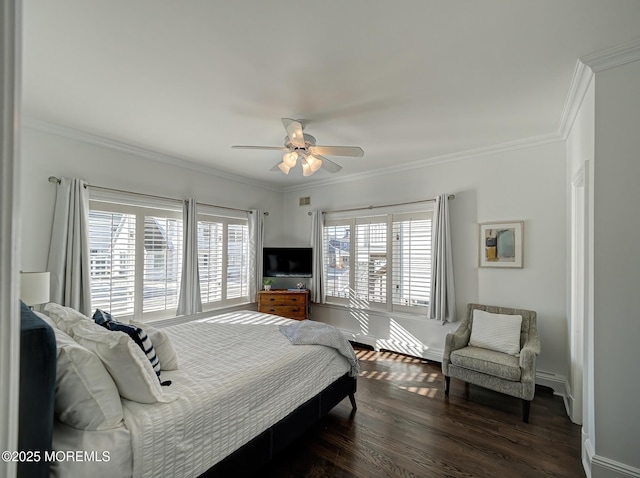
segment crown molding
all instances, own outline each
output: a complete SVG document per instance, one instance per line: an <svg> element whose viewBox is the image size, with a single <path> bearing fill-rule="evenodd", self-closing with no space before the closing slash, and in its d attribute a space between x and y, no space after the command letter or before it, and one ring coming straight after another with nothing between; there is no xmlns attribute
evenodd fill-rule
<svg viewBox="0 0 640 478"><path fill-rule="evenodd" d="M69 127L45 121L32 117L22 117L22 123L23 127L59 136L97 146L130 154L166 164L202 173L222 179L281 193L281 188L275 188L264 183L241 176L229 173L197 163L187 158L179 157L144 147L138 146Z"/></svg>
<svg viewBox="0 0 640 478"><path fill-rule="evenodd" d="M573 75L560 118L558 129L558 136L563 139L567 139L575 121L583 101L594 77L594 73L592 69L580 60L577 60Z"/></svg>
<svg viewBox="0 0 640 478"><path fill-rule="evenodd" d="M640 38L636 40L579 58L583 63L591 68L595 73L620 66L632 62L640 60Z"/></svg>
<svg viewBox="0 0 640 478"><path fill-rule="evenodd" d="M349 174L338 178L330 178L317 181L311 184L297 185L283 188L282 191L286 193L312 189L336 184L368 179L380 176L385 176L393 173L406 172L434 165L476 158L518 150L562 141L563 139L559 134L555 133L542 135L511 141L490 146L477 148L465 151L436 156L399 165L396 165L378 169L370 172Z"/></svg>

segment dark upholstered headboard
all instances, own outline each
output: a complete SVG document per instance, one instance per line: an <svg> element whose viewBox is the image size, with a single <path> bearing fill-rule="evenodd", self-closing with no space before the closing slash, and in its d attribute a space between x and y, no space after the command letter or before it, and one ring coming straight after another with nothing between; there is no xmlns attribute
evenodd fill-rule
<svg viewBox="0 0 640 478"><path fill-rule="evenodd" d="M56 371L56 341L53 329L29 309L25 304L21 302L20 380L19 405L19 420L18 451L40 451L40 461L18 463L18 477L49 477L49 463L44 460L44 452L52 450L52 443Z"/></svg>

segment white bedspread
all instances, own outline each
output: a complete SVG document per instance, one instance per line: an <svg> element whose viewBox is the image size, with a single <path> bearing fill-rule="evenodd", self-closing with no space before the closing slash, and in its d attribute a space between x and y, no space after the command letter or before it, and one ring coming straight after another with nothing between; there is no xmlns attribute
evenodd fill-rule
<svg viewBox="0 0 640 478"><path fill-rule="evenodd" d="M318 345L293 346L277 328L292 321L269 315L251 312L238 312L167 328L178 356L181 370L162 373L163 380L172 380L170 391L180 396L172 403L149 405L123 400L125 423L132 435L133 477L196 477L278 421L350 370L349 362L334 349Z"/></svg>

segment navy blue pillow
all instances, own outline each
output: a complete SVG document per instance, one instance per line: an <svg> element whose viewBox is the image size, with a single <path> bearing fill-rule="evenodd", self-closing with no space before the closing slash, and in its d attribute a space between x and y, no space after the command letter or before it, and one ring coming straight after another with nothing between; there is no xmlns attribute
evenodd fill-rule
<svg viewBox="0 0 640 478"><path fill-rule="evenodd" d="M112 331L118 331L127 333L142 350L150 361L155 372L160 380L161 366L151 341L143 329L127 324L121 323L113 319L110 313L97 309L93 316L93 320L98 324Z"/></svg>

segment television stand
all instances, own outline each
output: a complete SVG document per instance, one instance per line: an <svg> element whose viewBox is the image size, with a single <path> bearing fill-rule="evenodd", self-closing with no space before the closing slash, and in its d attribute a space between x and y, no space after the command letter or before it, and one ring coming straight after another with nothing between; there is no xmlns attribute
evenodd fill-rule
<svg viewBox="0 0 640 478"><path fill-rule="evenodd" d="M309 318L309 289L303 289L294 291L285 289L277 289L266 291L259 291L258 296L258 312L272 314L297 320L304 320Z"/></svg>

